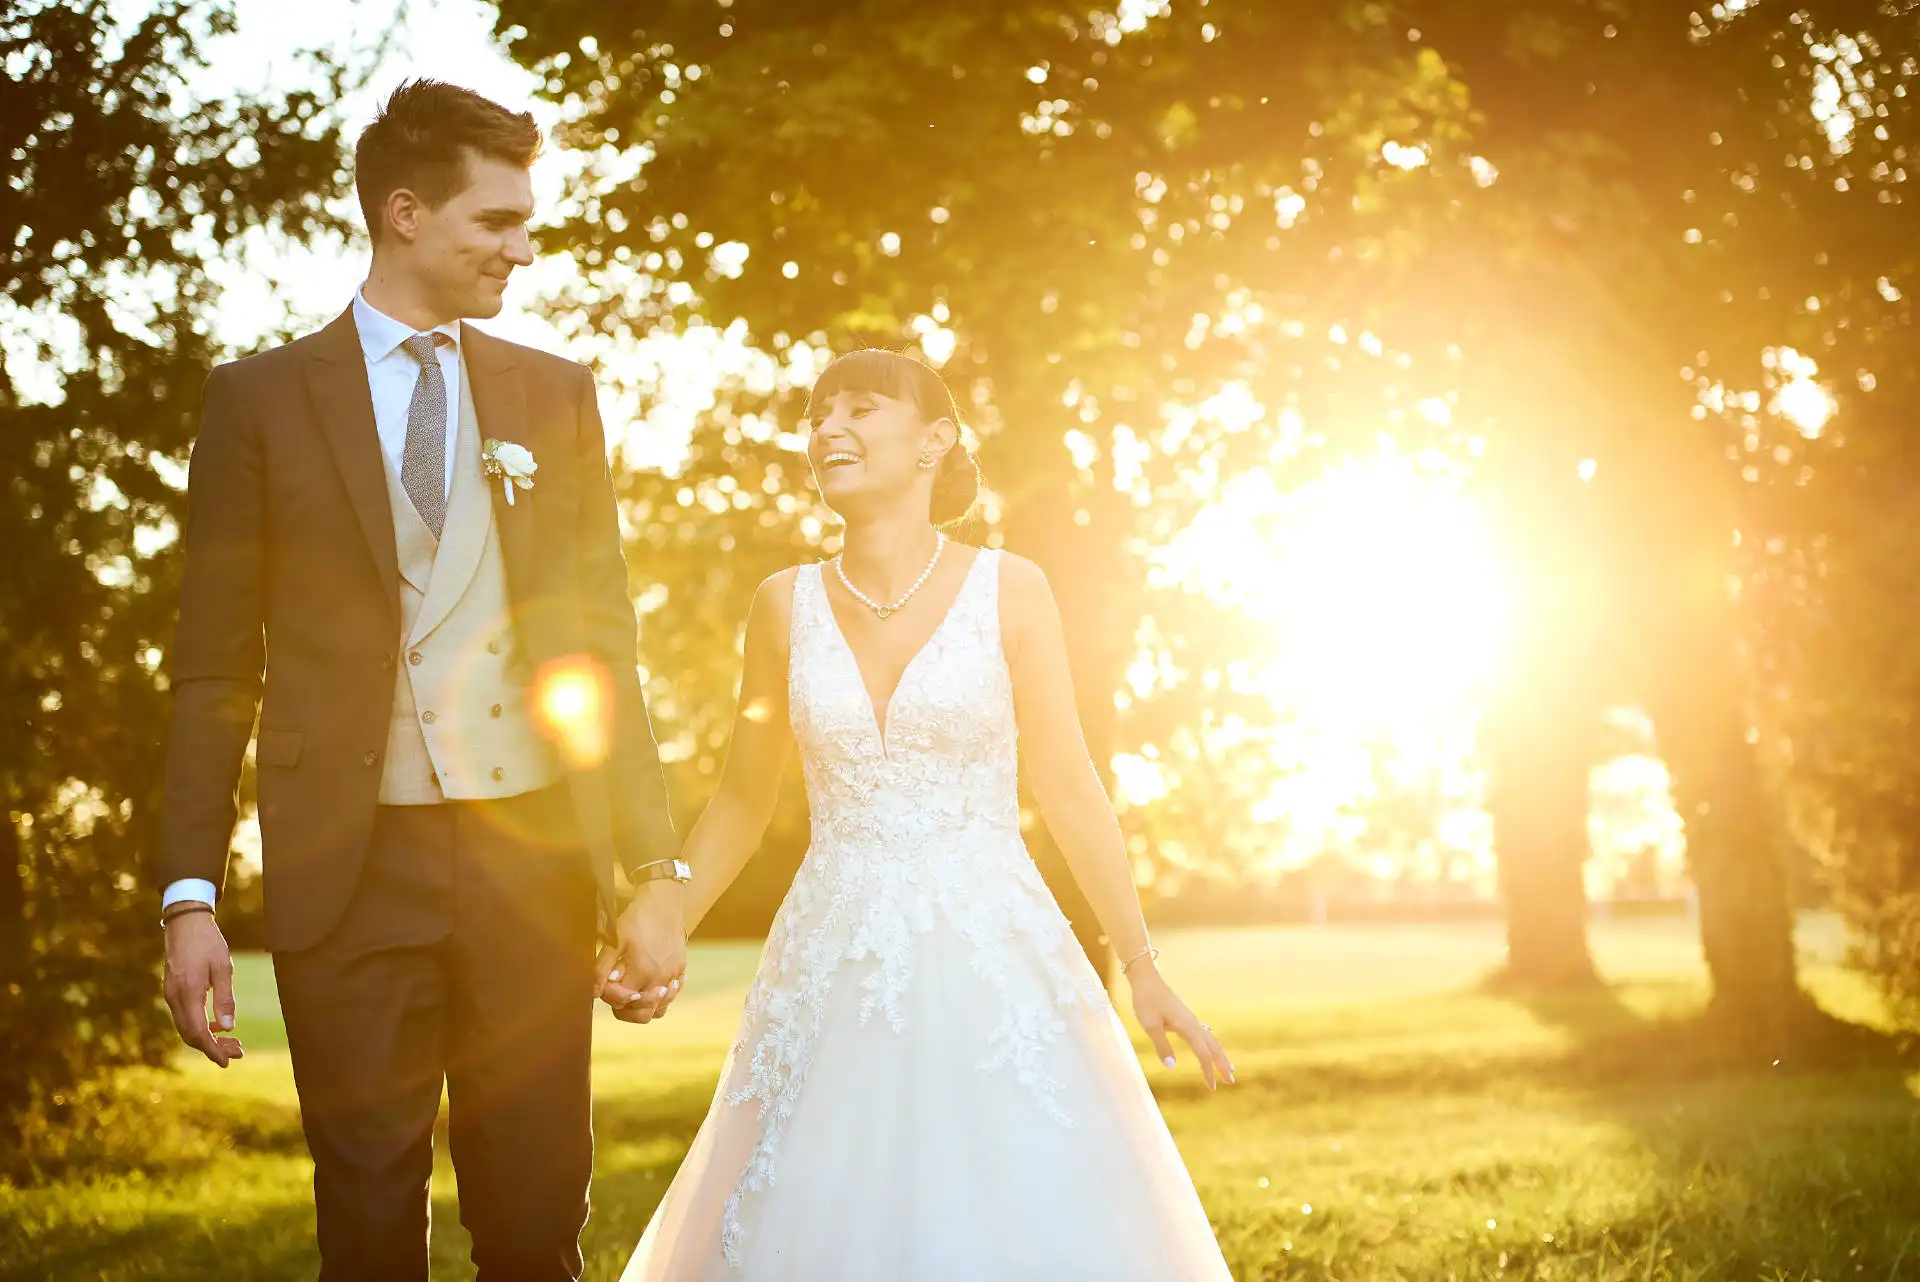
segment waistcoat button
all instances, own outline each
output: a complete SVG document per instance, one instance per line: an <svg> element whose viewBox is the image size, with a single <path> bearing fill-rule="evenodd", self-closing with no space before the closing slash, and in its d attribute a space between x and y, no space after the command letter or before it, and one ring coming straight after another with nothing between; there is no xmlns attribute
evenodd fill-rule
<svg viewBox="0 0 1920 1282"><path fill-rule="evenodd" d="M363 761L366 766L371 767L377 763L378 755L377 751L367 751L363 757Z"/></svg>
<svg viewBox="0 0 1920 1282"><path fill-rule="evenodd" d="M422 721L426 724L433 724L437 719L436 714L431 711L427 711L422 714Z"/></svg>

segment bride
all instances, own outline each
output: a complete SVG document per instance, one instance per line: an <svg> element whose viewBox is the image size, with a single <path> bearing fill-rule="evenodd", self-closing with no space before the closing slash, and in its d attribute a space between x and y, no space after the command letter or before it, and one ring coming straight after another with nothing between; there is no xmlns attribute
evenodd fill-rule
<svg viewBox="0 0 1920 1282"><path fill-rule="evenodd" d="M812 818L812 845L774 922L712 1107L624 1273L628 1282L1023 1279L1165 1282L1229 1277L1197 1196L1108 997L1022 845L1015 741L1024 749L1040 811L1124 962L1136 1017L1167 1067L1176 1064L1170 1033L1189 1044L1208 1087L1235 1078L1224 1049L1157 972L1119 828L1081 736L1057 609L1042 571L1022 558L950 543L937 527L961 518L975 502L979 473L958 437L958 410L938 374L906 355L867 349L835 360L811 392L809 458L823 498L847 524L841 557L777 573L761 586L749 611L739 712L719 789L686 841L689 928L732 882L767 829L791 744L799 744Z"/></svg>

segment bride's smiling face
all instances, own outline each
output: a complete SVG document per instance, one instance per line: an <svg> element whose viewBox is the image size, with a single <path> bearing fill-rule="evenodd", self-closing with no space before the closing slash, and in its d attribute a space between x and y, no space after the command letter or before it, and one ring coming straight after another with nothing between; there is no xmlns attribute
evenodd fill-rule
<svg viewBox="0 0 1920 1282"><path fill-rule="evenodd" d="M845 519L894 503L918 488L930 499L933 473L919 465L924 456L941 452L953 439L941 434L947 420L929 424L913 401L864 390L847 389L816 398L810 407L808 455L818 488L828 506Z"/></svg>

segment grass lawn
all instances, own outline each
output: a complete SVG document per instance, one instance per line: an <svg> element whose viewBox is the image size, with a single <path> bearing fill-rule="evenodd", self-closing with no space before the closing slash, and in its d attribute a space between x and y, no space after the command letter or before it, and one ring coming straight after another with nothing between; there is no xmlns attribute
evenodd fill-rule
<svg viewBox="0 0 1920 1282"><path fill-rule="evenodd" d="M1659 921L1596 926L1595 952L1615 987L1606 995L1554 1004L1527 1004L1474 990L1501 954L1498 926L1327 927L1170 933L1160 940L1169 977L1222 1035L1240 1068L1240 1086L1209 1096L1189 1064L1149 1074L1237 1278L1378 1279L1920 1279L1920 1074L1887 1058L1826 1068L1789 1062L1740 1072L1715 1068L1681 1019L1699 1009L1705 981L1685 923ZM31 1189L0 1186L0 1277L43 1279L279 1279L315 1274L309 1174L267 960L242 958L238 994L249 1058L226 1073L183 1059L177 1071L128 1073L107 1112L116 1138L83 1173ZM695 949L689 994L661 1026L639 1030L602 1018L596 1044L598 1151L587 1277L615 1279L701 1120L758 948L723 944ZM1831 931L1807 928L1808 983L1829 1011L1871 1023L1879 1010L1862 983L1839 968ZM470 1278L444 1143L435 1182L435 1278Z"/></svg>

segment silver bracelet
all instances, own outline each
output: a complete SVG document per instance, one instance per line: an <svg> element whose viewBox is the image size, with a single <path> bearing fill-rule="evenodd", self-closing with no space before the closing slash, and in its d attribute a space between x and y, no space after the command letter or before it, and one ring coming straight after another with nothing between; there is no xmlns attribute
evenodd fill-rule
<svg viewBox="0 0 1920 1282"><path fill-rule="evenodd" d="M1127 973L1132 966L1142 960L1157 960L1160 950L1150 945L1121 964L1121 969L1123 974Z"/></svg>

